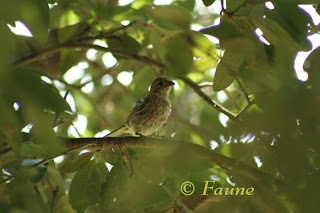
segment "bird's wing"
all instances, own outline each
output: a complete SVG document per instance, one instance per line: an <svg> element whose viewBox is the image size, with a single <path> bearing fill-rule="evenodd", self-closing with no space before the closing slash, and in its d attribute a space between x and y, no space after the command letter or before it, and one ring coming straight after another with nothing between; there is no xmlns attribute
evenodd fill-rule
<svg viewBox="0 0 320 213"><path fill-rule="evenodd" d="M140 115L145 113L147 109L148 111L149 109L149 108L145 106L148 105L150 102L151 101L149 96L147 96L143 98L136 102L135 106L127 118L125 122L126 123L130 120L133 115L135 115L140 114Z"/></svg>
<svg viewBox="0 0 320 213"><path fill-rule="evenodd" d="M116 137L124 133L129 133L129 129L127 125L126 125L129 120L130 120L132 116L139 114L141 115L142 114L146 113L146 112L148 109L149 108L145 106L150 102L150 98L147 96L143 98L136 102L135 106L127 118L123 125L113 131L104 137Z"/></svg>

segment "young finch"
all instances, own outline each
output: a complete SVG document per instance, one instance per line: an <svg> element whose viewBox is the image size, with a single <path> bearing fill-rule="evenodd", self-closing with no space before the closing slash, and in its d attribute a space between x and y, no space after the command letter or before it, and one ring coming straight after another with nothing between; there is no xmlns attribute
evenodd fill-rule
<svg viewBox="0 0 320 213"><path fill-rule="evenodd" d="M158 77L152 82L150 91L148 95L136 102L135 106L127 118L123 125L118 128L104 137L116 137L124 133L128 133L146 136L153 133L165 123L167 119L171 112L171 105L170 101L168 97L170 91L174 84L173 82L164 77Z"/></svg>

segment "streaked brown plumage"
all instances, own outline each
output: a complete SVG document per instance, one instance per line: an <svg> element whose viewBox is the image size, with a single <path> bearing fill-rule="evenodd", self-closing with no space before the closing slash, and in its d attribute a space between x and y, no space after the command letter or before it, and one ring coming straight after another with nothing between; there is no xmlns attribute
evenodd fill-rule
<svg viewBox="0 0 320 213"><path fill-rule="evenodd" d="M174 84L173 82L164 77L158 77L153 81L151 85L151 89L148 95L138 101L133 109L122 126L121 126L104 137L116 137L124 133L128 133L142 135L147 136L153 133L165 123L167 119L171 112L171 104L168 98L169 93L171 89Z"/></svg>

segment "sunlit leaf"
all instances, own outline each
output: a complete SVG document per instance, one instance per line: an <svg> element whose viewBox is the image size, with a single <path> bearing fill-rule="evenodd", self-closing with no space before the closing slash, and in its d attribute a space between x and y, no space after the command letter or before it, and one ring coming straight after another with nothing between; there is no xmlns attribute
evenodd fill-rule
<svg viewBox="0 0 320 213"><path fill-rule="evenodd" d="M181 76L187 74L190 70L192 66L193 62L193 57L197 57L194 63L195 67L201 71L205 71L216 64L219 58L217 51L214 44L202 34L198 32L189 30L179 31L169 35L167 37L163 38L161 42L165 49L163 51L163 58L167 64L169 71L177 76Z"/></svg>
<svg viewBox="0 0 320 213"><path fill-rule="evenodd" d="M168 5L164 5L162 6L157 6L154 8L146 8L146 12L155 23L161 26L169 29L173 29L177 30L182 29L189 29L190 27L192 17L190 12L186 9L182 7L178 6Z"/></svg>
<svg viewBox="0 0 320 213"><path fill-rule="evenodd" d="M243 61L244 57L243 55L240 55L236 53L226 50L226 51L223 56L220 63L218 65L216 73L214 77L213 84L213 89L217 91L219 91L227 87L234 81L237 76L240 67Z"/></svg>

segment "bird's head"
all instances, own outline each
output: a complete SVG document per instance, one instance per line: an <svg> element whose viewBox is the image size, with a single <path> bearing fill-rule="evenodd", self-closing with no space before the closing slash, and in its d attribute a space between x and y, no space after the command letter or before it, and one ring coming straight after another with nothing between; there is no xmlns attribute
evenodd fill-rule
<svg viewBox="0 0 320 213"><path fill-rule="evenodd" d="M152 82L151 86L150 93L159 95L168 96L169 93L172 86L173 87L175 83L169 80L165 77L158 77Z"/></svg>

